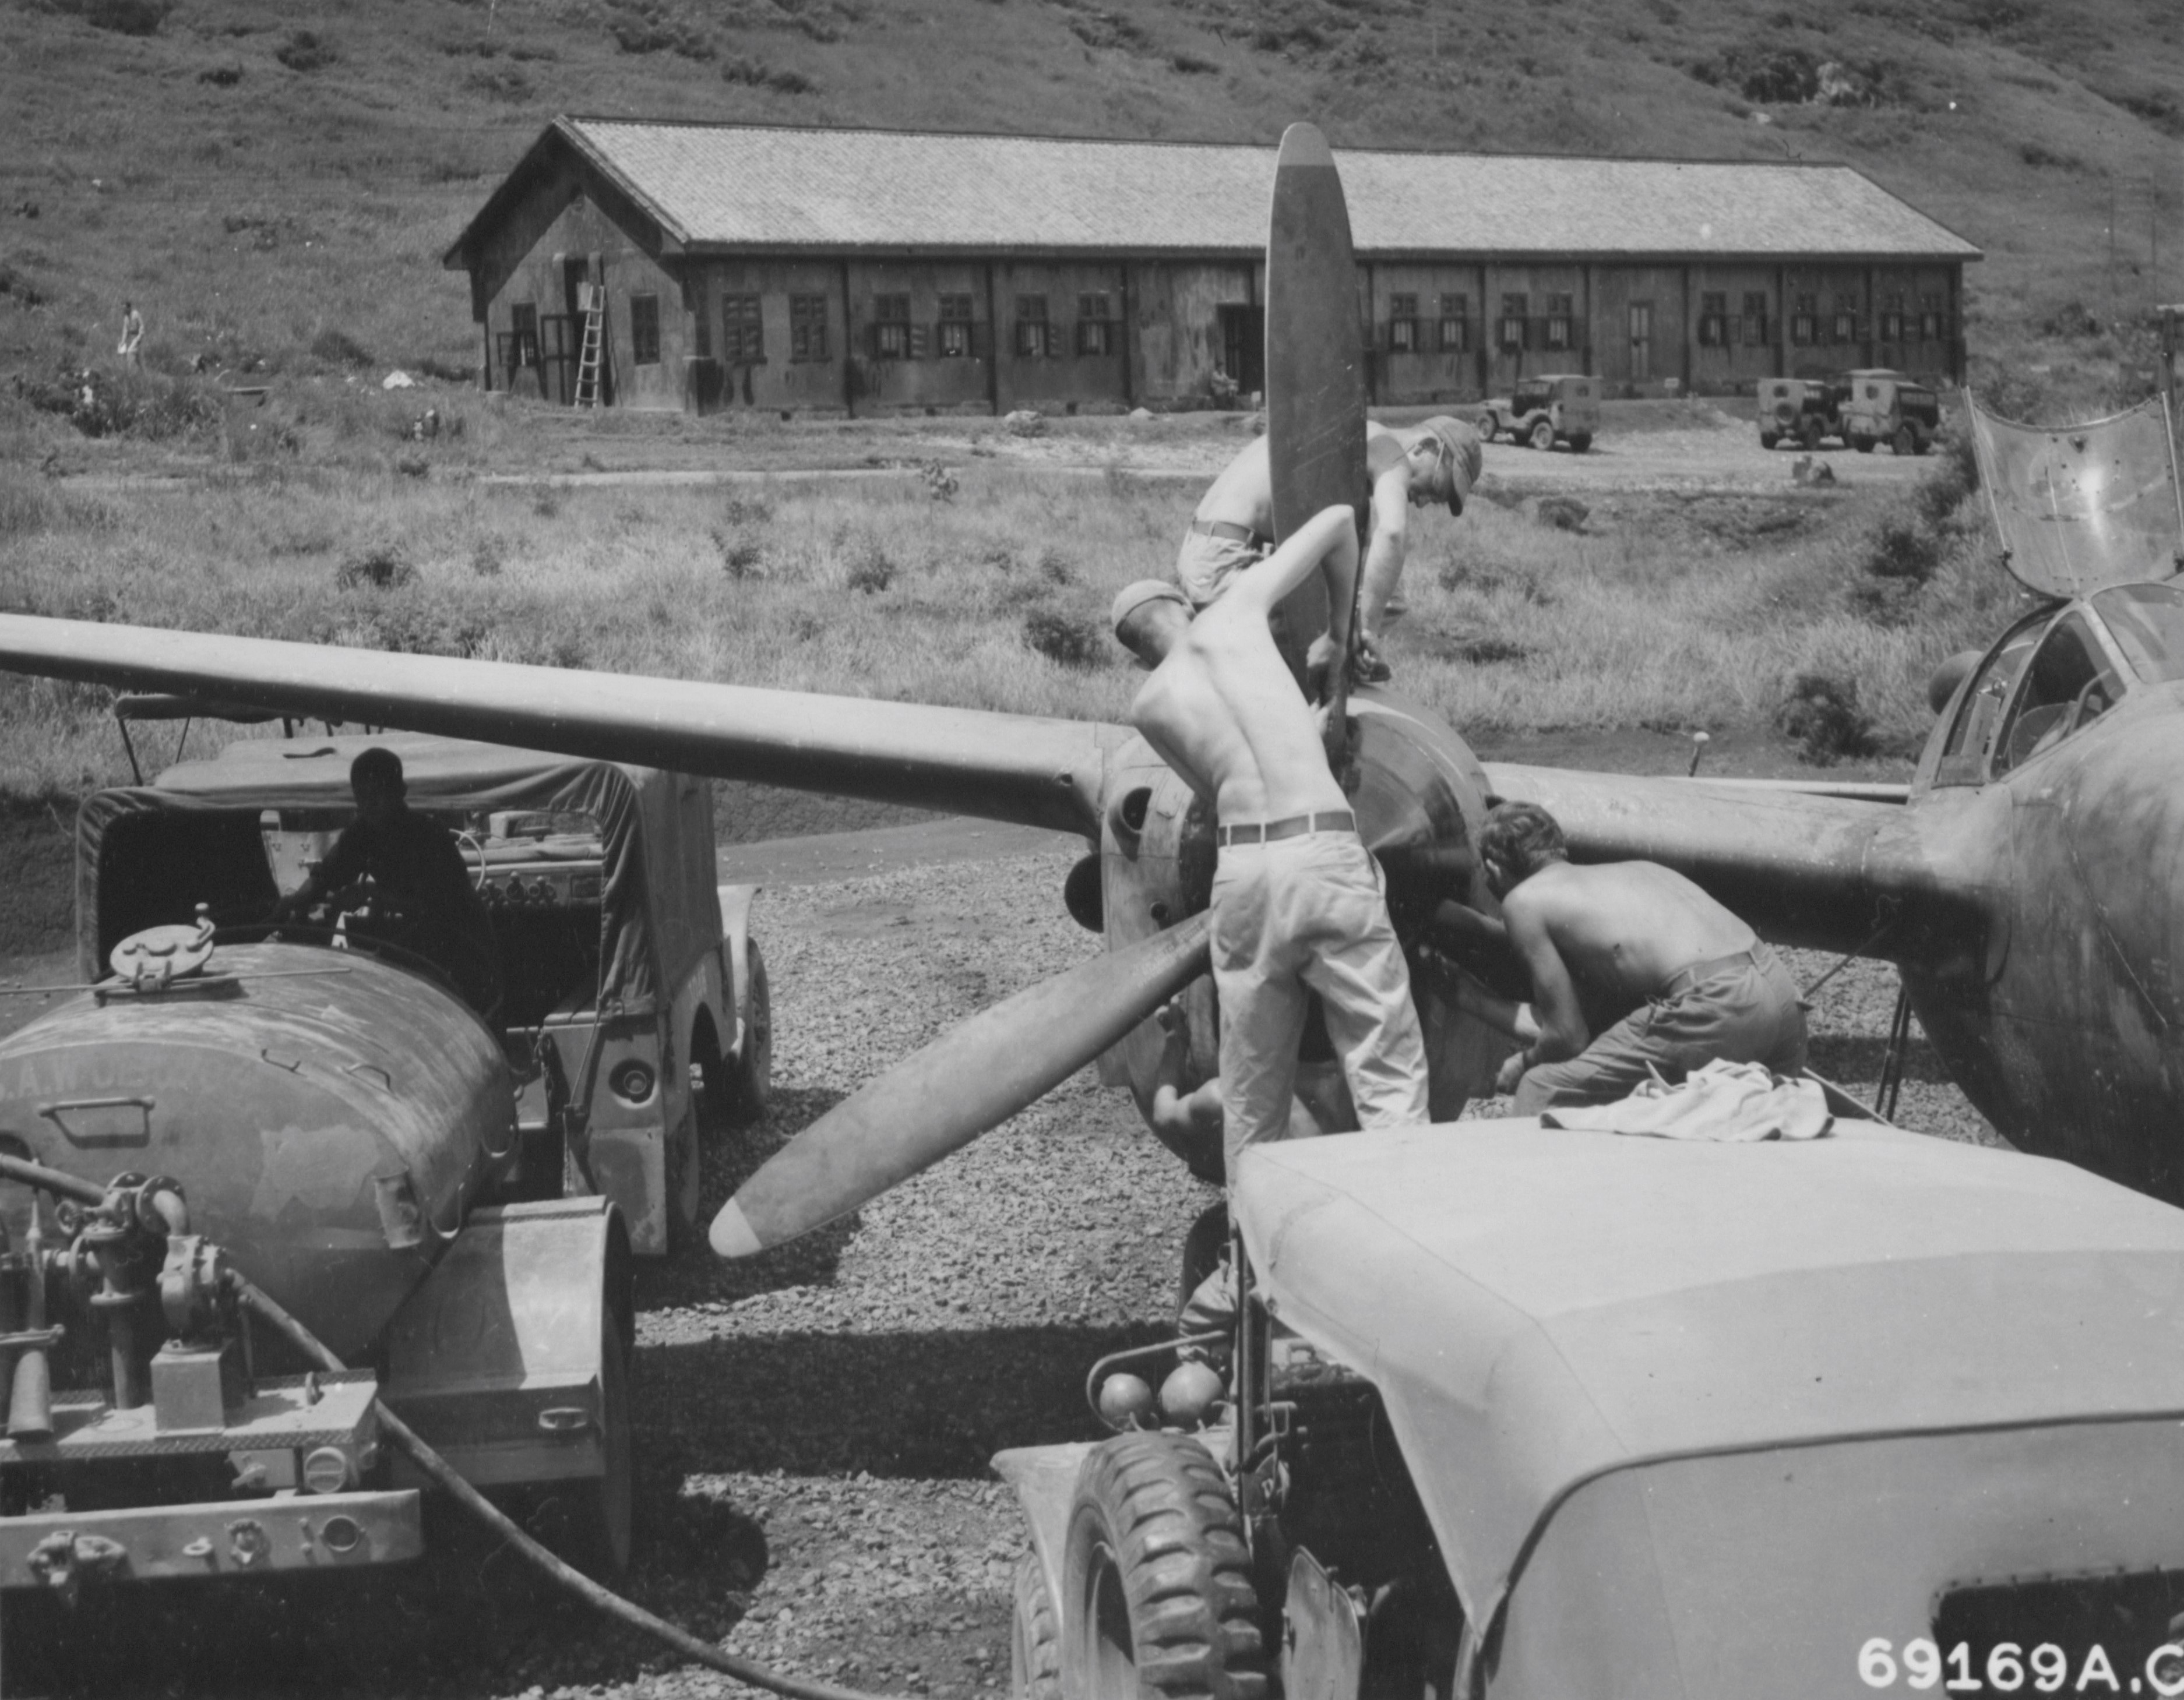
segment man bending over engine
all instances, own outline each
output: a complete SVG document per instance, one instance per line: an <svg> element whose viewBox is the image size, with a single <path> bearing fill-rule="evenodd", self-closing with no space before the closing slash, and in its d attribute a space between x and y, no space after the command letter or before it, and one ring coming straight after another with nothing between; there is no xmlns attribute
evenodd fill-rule
<svg viewBox="0 0 2184 1700"><path fill-rule="evenodd" d="M1218 858L1212 891L1213 972L1223 1013L1219 1063L1224 1152L1230 1175L1245 1146L1286 1135L1309 991L1317 992L1364 1128L1427 1121L1426 1059L1404 959L1389 919L1376 865L1357 835L1355 818L1328 762L1323 720L1301 697L1271 636L1269 615L1315 569L1327 575L1331 628L1316 647L1346 656L1358 554L1352 510L1337 505L1323 510L1271 556L1236 575L1219 599L1195 615L1174 586L1151 580L1125 587L1113 606L1117 636L1153 670L1133 703L1132 721L1177 773L1215 806Z"/></svg>
<svg viewBox="0 0 2184 1700"><path fill-rule="evenodd" d="M1656 1071L1672 1082L1710 1061L1757 1062L1785 1075L1803 1068L1807 1032L1795 981L1771 950L1738 918L1680 873L1644 860L1580 867L1569 864L1560 825L1538 805L1507 802L1490 812L1477 846L1490 887L1502 903L1509 943L1530 973L1533 1002L1515 1004L1466 978L1458 982L1458 1002L1469 1012L1525 1043L1502 1068L1497 1090L1515 1093L1515 1113L1623 1099Z"/></svg>
<svg viewBox="0 0 2184 1700"><path fill-rule="evenodd" d="M467 1003L489 1016L501 994L498 954L488 911L476 890L453 836L444 827L408 808L403 764L394 751L376 746L359 753L351 765L350 782L359 819L343 831L303 886L280 902L273 914L276 922L304 914L326 898L371 878L382 906L399 919L384 935L389 943L408 949L440 968Z"/></svg>
<svg viewBox="0 0 2184 1700"><path fill-rule="evenodd" d="M1477 431L1468 423L1443 414L1399 431L1371 421L1368 426L1368 472L1372 482L1370 541L1363 564L1358 620L1359 676L1365 683L1382 682L1390 675L1380 653L1382 626L1403 569L1409 537L1408 508L1445 504L1457 516L1481 473L1482 451ZM1234 579L1273 551L1273 495L1268 442L1263 436L1245 447L1208 488L1192 519L1176 564L1178 581L1195 608L1216 602Z"/></svg>

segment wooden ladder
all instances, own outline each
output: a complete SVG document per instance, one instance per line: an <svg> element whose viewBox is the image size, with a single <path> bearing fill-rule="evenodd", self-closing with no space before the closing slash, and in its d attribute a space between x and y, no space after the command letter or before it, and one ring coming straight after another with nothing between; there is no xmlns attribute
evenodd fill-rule
<svg viewBox="0 0 2184 1700"><path fill-rule="evenodd" d="M575 406L599 408L600 403L600 369L602 355L605 292L603 285L587 283L580 286L579 307L583 314L583 328L578 368L572 401Z"/></svg>

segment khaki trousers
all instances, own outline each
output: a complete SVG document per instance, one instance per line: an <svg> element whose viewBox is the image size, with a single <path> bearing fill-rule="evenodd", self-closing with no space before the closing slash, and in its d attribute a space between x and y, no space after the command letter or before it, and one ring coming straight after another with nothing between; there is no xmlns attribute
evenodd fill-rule
<svg viewBox="0 0 2184 1700"><path fill-rule="evenodd" d="M1425 1053L1403 957L1388 916L1376 865L1354 832L1313 832L1269 843L1223 847L1212 890L1213 973L1221 1003L1220 1071L1224 1114L1224 1147L1233 1181L1236 1157L1250 1143L1285 1136L1309 992L1321 996L1329 1032L1364 1129L1428 1121Z"/></svg>

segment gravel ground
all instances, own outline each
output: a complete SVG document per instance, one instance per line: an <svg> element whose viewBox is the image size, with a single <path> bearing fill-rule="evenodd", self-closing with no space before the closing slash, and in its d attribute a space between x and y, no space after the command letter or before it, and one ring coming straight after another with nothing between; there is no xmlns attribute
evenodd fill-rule
<svg viewBox="0 0 2184 1700"><path fill-rule="evenodd" d="M701 1247L639 1274L638 1434L641 1553L628 1592L661 1614L779 1668L897 1692L976 1697L1006 1686L1009 1573L1024 1543L1011 1499L986 1477L994 1449L1095 1433L1080 1395L1084 1372L1100 1353L1156 1336L1171 1314L1180 1236L1212 1196L1140 1131L1124 1094L1096 1087L1085 1075L964 1153L832 1228L744 1265L719 1264ZM295 1692L482 1697L677 1696L744 1692L566 1604L476 1537L439 1528L433 1557L411 1573L321 1589L125 1595L125 1608L80 1612L62 1661L35 1660L70 1692L175 1695ZM1064 915L1058 893L1072 855L1051 851L768 889L755 911L777 999L776 1109L765 1125L712 1153L705 1181L709 1211L773 1147L872 1074L983 1005L1083 959L1098 946ZM1893 975L1858 963L1829 983L1815 1012L1815 1064L1856 1090L1870 1089L1893 1004ZM1957 1138L1992 1138L1919 1047L1903 1096L1904 1120ZM1807 984L1831 962L1799 953L1795 969Z"/></svg>

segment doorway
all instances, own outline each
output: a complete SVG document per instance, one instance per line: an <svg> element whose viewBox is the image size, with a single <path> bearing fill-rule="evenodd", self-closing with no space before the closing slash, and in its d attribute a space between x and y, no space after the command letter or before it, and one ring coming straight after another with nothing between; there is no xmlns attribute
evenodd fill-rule
<svg viewBox="0 0 2184 1700"><path fill-rule="evenodd" d="M1630 304L1628 310L1630 353L1629 378L1633 382L1648 381L1652 379L1652 304L1649 302L1635 302Z"/></svg>
<svg viewBox="0 0 2184 1700"><path fill-rule="evenodd" d="M1224 305L1217 308L1221 351L1220 369L1235 384L1241 397L1264 390L1265 314L1262 308L1244 305Z"/></svg>

